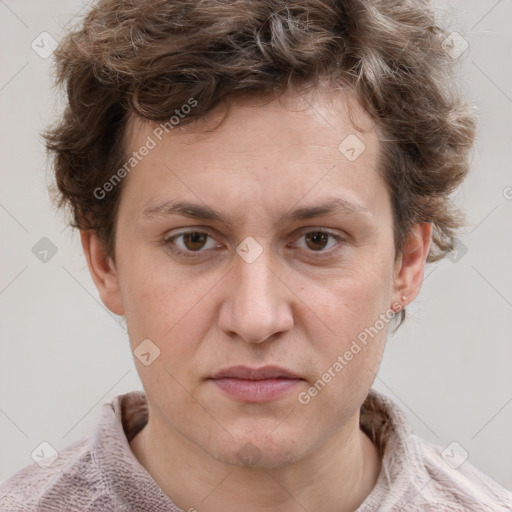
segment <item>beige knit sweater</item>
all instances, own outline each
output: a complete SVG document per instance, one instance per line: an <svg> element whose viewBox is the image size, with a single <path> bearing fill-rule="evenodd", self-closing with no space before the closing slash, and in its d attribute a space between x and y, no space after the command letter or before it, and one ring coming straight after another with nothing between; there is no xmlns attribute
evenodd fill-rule
<svg viewBox="0 0 512 512"><path fill-rule="evenodd" d="M135 391L117 397L109 404L103 405L99 419L91 435L62 450L49 467L34 463L18 472L0 486L0 512L61 512L104 512L159 512L168 511L183 512L164 493L132 453L129 442L147 422L147 407L144 393ZM388 397L372 389L361 408L361 427L379 447L383 458L382 469L375 487L356 512L382 511L489 512L512 511L512 493L482 473L458 455L461 450L454 446L443 449L414 435L403 411Z"/></svg>

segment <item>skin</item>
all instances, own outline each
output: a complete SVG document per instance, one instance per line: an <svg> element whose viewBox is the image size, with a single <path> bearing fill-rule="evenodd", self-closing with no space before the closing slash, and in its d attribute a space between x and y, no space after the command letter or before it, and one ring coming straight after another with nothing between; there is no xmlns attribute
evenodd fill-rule
<svg viewBox="0 0 512 512"><path fill-rule="evenodd" d="M279 101L261 102L241 100L232 105L225 123L208 134L201 130L217 125L220 110L211 112L205 120L170 131L124 180L118 218L114 261L106 256L93 232L80 235L90 271L104 304L113 312L126 317L132 351L147 337L160 349L160 355L149 367L134 359L149 402L149 422L130 444L133 452L164 492L183 510L222 511L354 511L375 485L382 464L376 448L359 427L359 410L375 378L385 347L388 324L306 405L299 402L297 393L307 391L333 364L364 329L374 325L380 314L399 309L414 299L420 290L431 239L431 224L415 224L402 254L395 263L390 196L379 173L379 131L349 91L320 88L306 95L288 91ZM240 364L258 368L272 363L287 368L305 379L295 390L276 400L257 404L242 403L225 395L206 378L222 368ZM185 200L220 211L233 224L181 216L141 216L146 207L168 201ZM295 222L279 220L285 212L340 197L367 208L367 214L342 211ZM126 135L128 155L142 146L155 127L134 118ZM366 148L355 161L349 161L337 147L350 134L355 132ZM262 253L250 264L237 254L236 247L249 235L262 247ZM181 237L165 242L165 238L186 228L208 234L201 244ZM312 242L305 236L320 229L343 238ZM251 462L239 457L248 442L256 455ZM192 257L175 255L170 247L187 251ZM357 132L350 119L365 131Z"/></svg>

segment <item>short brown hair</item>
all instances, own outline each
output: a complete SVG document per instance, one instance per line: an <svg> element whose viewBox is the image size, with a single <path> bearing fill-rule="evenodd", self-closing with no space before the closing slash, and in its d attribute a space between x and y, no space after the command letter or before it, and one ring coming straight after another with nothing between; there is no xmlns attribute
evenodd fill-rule
<svg viewBox="0 0 512 512"><path fill-rule="evenodd" d="M427 262L439 260L454 248L456 230L463 225L464 217L451 201L451 194L469 172L468 155L475 135L475 118L469 106L460 97L454 80L453 60L441 44L448 35L424 0L218 0L100 0L74 30L64 36L55 52L55 86L67 84L67 104L58 124L44 133L48 152L53 154L57 189L53 193L58 207L68 206L72 214L71 226L81 230L94 229L108 256L115 260L115 224L122 185L100 199L94 194L126 161L124 136L129 118L134 115L155 122L166 121L193 97L198 104L180 121L181 126L205 116L220 103L242 97L279 94L295 86L313 90L322 80L352 90L383 133L381 142L382 174L392 201L396 257L400 254L413 223L432 222L433 240ZM399 325L406 317L402 309Z"/></svg>

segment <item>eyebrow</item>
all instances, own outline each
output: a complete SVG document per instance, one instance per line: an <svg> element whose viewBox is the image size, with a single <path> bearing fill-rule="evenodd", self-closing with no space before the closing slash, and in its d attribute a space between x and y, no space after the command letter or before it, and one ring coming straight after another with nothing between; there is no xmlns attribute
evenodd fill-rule
<svg viewBox="0 0 512 512"><path fill-rule="evenodd" d="M206 205L197 204L186 201L167 201L162 203L154 205L150 205L144 208L141 215L142 219L155 218L165 218L171 216L181 216L198 220L202 220L217 221L226 225L229 227L233 227L237 219L232 219ZM300 207L285 213L280 217L279 222L282 223L305 220L329 214L333 215L338 214L355 215L366 217L373 217L372 213L365 207L357 203L354 203L341 198L337 198L317 205Z"/></svg>

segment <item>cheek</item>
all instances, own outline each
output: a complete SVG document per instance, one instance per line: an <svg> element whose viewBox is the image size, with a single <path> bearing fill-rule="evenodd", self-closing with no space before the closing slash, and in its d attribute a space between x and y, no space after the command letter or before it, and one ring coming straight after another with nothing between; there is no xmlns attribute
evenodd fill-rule
<svg viewBox="0 0 512 512"><path fill-rule="evenodd" d="M125 251L126 256L119 258L118 266L120 276L119 283L132 345L136 345L141 340L147 338L154 340L160 339L165 331L165 324L170 329L175 309L170 298L177 295L180 287L179 282L170 275L163 274L161 270L132 250L132 252Z"/></svg>
<svg viewBox="0 0 512 512"><path fill-rule="evenodd" d="M352 283L345 283L324 295L323 301L316 297L315 310L319 314L310 316L307 335L312 353L311 359L315 361L310 385L298 399L301 404L310 404L311 409L322 415L326 424L338 424L346 419L343 414L350 411L363 401L376 376L382 359L389 326L393 319L385 299L386 294L376 290L375 283L363 288L360 281L357 286ZM321 328L321 335L317 329Z"/></svg>
<svg viewBox="0 0 512 512"><path fill-rule="evenodd" d="M331 275L329 279L313 282L302 288L301 297L304 303L309 305L326 327L331 327L335 334L345 337L356 335L359 331L372 324L378 319L380 314L388 312L390 304L392 276L382 264L373 265L361 263L360 268L343 269L336 275Z"/></svg>
<svg viewBox="0 0 512 512"><path fill-rule="evenodd" d="M388 330L393 318L389 302L391 293L390 278L380 267L374 267L373 271L352 273L341 278L313 286L306 287L302 293L303 303L311 306L311 310L303 309L304 328L317 362L315 369L316 376L329 384L330 391L323 395L329 396L336 388L342 388L346 391L353 389L355 393L363 381L370 383L380 364Z"/></svg>
<svg viewBox="0 0 512 512"><path fill-rule="evenodd" d="M132 348L136 347L143 339L150 338L159 348L164 360L170 352L173 359L190 352L201 338L207 326L207 311L211 308L212 292L222 276L205 273L201 277L189 275L167 261L147 260L133 256L129 259L125 259L123 268L126 269L121 280L121 289Z"/></svg>

